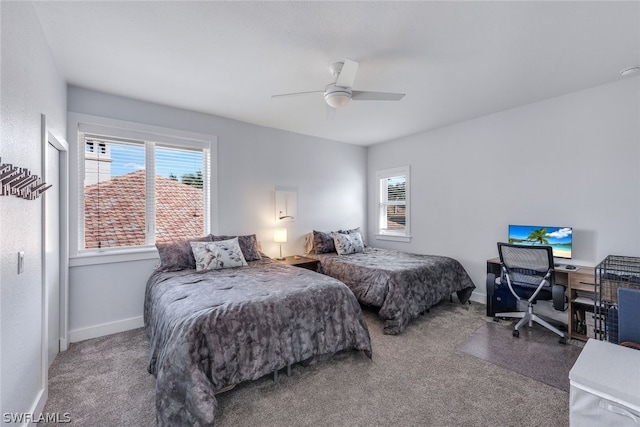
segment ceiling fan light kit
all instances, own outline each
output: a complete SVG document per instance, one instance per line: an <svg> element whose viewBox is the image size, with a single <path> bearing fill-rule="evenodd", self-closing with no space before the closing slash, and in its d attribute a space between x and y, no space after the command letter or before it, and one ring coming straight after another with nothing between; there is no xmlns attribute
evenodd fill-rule
<svg viewBox="0 0 640 427"><path fill-rule="evenodd" d="M334 84L329 84L326 88L324 94L324 98L326 102L330 107L335 108L339 108L344 106L350 101L352 96L352 92L350 88L339 87Z"/></svg>

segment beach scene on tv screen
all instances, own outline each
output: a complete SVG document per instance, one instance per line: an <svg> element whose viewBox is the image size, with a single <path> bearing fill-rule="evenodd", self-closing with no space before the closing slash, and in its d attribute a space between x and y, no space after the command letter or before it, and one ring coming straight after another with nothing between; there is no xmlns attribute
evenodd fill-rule
<svg viewBox="0 0 640 427"><path fill-rule="evenodd" d="M568 227L529 226L509 225L509 243L516 244L547 245L552 247L554 257L565 258L571 258L572 238L572 228Z"/></svg>

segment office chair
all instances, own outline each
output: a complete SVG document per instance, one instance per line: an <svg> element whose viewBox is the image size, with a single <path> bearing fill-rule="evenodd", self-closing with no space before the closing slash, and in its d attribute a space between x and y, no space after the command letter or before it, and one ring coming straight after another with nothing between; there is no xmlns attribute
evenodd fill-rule
<svg viewBox="0 0 640 427"><path fill-rule="evenodd" d="M631 288L618 288L618 344L633 348L640 349L640 290Z"/></svg>
<svg viewBox="0 0 640 427"><path fill-rule="evenodd" d="M498 247L502 273L498 279L491 272L487 276L487 289L492 293L496 286L506 284L511 292L518 301L526 301L528 305L526 312L517 312L495 313L494 321L501 317L520 318L521 320L514 326L513 336L518 337L520 328L527 323L531 328L533 321L560 336L559 343L566 344L565 334L534 313L533 306L538 300L552 300L554 310L565 311L565 286L555 284L555 274L552 250L551 246L535 246L510 244L499 242Z"/></svg>

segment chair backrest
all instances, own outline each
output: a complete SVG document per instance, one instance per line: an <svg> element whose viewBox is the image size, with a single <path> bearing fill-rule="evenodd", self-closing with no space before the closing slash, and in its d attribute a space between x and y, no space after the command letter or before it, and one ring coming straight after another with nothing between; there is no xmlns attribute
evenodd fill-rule
<svg viewBox="0 0 640 427"><path fill-rule="evenodd" d="M640 290L631 288L620 288L618 290L618 343L628 342L632 342L640 344Z"/></svg>
<svg viewBox="0 0 640 427"><path fill-rule="evenodd" d="M550 286L555 285L555 280L552 246L536 246L511 244L499 242L497 245L501 263L509 275L512 282L517 285L524 286L538 287L542 278L550 273L548 281Z"/></svg>

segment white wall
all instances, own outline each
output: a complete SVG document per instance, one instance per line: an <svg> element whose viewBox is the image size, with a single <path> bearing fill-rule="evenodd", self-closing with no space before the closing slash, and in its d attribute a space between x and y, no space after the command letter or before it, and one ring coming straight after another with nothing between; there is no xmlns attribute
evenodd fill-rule
<svg viewBox="0 0 640 427"><path fill-rule="evenodd" d="M366 229L366 148L248 124L215 116L148 103L74 87L68 88L68 108L70 112L92 115L218 136L218 218L212 218L212 224L219 224L212 231L219 234L257 234L265 252L271 256L277 256L279 247L272 242L275 225L274 191L276 187L296 188L298 192L298 216L295 222L287 223L289 242L283 245L284 255L303 254L303 236L313 229L326 230L360 226ZM145 282L156 263L155 259L95 265L74 265L70 271L70 339L73 341L141 325ZM74 195L78 185L72 156L70 191L72 200L71 211L75 210ZM69 134L70 152L77 150L72 144L74 138Z"/></svg>
<svg viewBox="0 0 640 427"><path fill-rule="evenodd" d="M0 200L0 283L1 375L0 380L0 412L22 413L31 412L44 402L41 359L43 334L42 321L43 299L41 269L42 262L41 245L42 198L30 201L4 195ZM34 174L44 176L41 167L41 114L46 114L48 125L59 135L66 134L66 84L60 77L44 38L32 4L19 2L0 2L1 24L1 137L0 156L4 162L27 168ZM20 250L25 252L25 273L17 275L17 254Z"/></svg>
<svg viewBox="0 0 640 427"><path fill-rule="evenodd" d="M484 300L486 259L497 256L496 242L506 240L508 224L574 226L574 251L572 263L594 266L609 254L640 256L640 123L640 78L628 79L536 103L371 147L368 160L369 234L374 235L376 224L375 172L379 169L407 164L411 165L412 243L373 242L379 246L421 253L448 255L460 260L477 286L475 299Z"/></svg>

